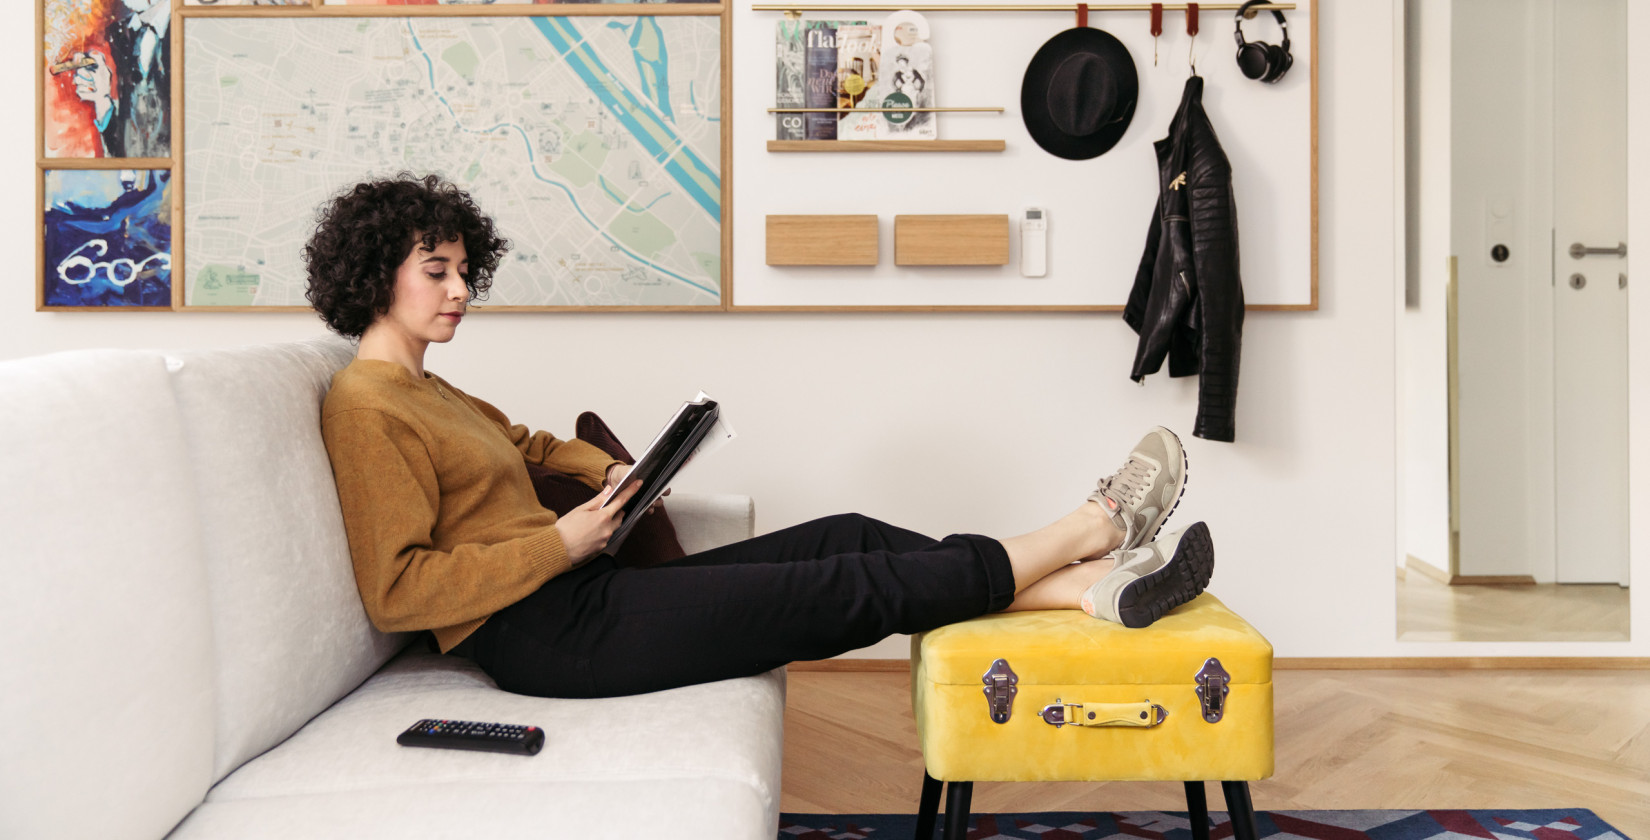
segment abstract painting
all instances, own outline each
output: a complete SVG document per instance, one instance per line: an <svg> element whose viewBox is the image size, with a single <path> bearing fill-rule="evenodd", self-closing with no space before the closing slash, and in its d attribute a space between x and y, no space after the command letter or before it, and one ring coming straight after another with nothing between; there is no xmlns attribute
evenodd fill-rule
<svg viewBox="0 0 1650 840"><path fill-rule="evenodd" d="M170 158L170 42L171 0L44 0L45 140L46 157Z"/></svg>
<svg viewBox="0 0 1650 840"><path fill-rule="evenodd" d="M45 260L42 266L45 306L107 307L171 305L171 205L170 172L163 170L50 170L45 173Z"/></svg>

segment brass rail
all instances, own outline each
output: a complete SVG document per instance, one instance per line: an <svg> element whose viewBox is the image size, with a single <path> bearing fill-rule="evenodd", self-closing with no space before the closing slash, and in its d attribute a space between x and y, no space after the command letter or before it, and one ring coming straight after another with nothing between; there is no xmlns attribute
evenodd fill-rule
<svg viewBox="0 0 1650 840"><path fill-rule="evenodd" d="M751 7L753 11L779 11L793 13L832 11L892 11L907 10L922 12L941 11L1025 11L1077 13L1077 4L1055 5L898 5L876 4L810 4L756 4ZM1150 12L1153 4L1090 4L1087 8L1089 12ZM1271 3L1251 6L1250 16L1257 12L1274 10L1293 11L1298 7L1296 3ZM1242 3L1198 4L1199 11L1236 11L1242 8ZM1186 11L1189 5L1181 4L1161 4L1164 11Z"/></svg>
<svg viewBox="0 0 1650 840"><path fill-rule="evenodd" d="M874 113L883 112L894 113L917 112L991 112L1002 113L1005 109L1001 107L902 107L886 108L767 108L767 113L860 113L869 112Z"/></svg>

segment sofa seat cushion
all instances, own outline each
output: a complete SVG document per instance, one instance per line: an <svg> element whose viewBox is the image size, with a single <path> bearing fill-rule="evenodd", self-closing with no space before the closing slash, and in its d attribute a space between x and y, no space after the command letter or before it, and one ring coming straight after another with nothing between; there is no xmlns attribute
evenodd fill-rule
<svg viewBox="0 0 1650 840"><path fill-rule="evenodd" d="M213 788L204 803L173 835L176 839L214 837L337 837L404 836L411 827L417 836L525 836L634 837L639 819L670 827L671 836L770 837L777 827L785 684L783 671L637 696L596 700L544 699L502 692L475 664L458 657L428 653L414 645L348 696L309 722L285 742L241 767ZM395 736L422 717L538 725L547 732L544 750L532 757L399 746Z"/></svg>
<svg viewBox="0 0 1650 840"><path fill-rule="evenodd" d="M455 840L522 840L668 837L677 840L771 840L777 834L777 816L747 784L715 778L675 778L667 780L620 780L544 782L505 775L499 779L456 781L438 785L408 785L397 788L204 803L167 840L400 840L440 838Z"/></svg>

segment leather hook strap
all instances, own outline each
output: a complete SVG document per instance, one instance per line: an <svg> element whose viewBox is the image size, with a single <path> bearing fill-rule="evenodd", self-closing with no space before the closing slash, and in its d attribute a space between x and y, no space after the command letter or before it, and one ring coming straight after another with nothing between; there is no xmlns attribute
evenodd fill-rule
<svg viewBox="0 0 1650 840"><path fill-rule="evenodd" d="M1152 3L1150 13L1150 29L1151 35L1155 38L1162 35L1163 30L1163 15L1164 7L1162 3Z"/></svg>
<svg viewBox="0 0 1650 840"><path fill-rule="evenodd" d="M1186 17L1187 35L1194 37L1199 33L1199 4L1195 3L1188 3L1186 9Z"/></svg>
<svg viewBox="0 0 1650 840"><path fill-rule="evenodd" d="M1076 24L1078 28L1088 28L1088 22L1089 6L1085 3L1077 3Z"/></svg>

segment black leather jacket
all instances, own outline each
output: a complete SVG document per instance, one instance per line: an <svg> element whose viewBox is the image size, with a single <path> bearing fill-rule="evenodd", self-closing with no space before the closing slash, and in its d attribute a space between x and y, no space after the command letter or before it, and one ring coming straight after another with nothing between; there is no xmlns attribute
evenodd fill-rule
<svg viewBox="0 0 1650 840"><path fill-rule="evenodd" d="M1145 249L1124 314L1124 319L1140 336L1130 379L1138 382L1158 371L1167 355L1172 378L1200 373L1199 402L1193 435L1210 440L1233 441L1235 430L1235 408L1244 302L1239 272L1237 220L1229 164L1201 104L1203 78L1194 76L1188 80L1167 137L1154 143L1159 168L1160 190Z"/></svg>

